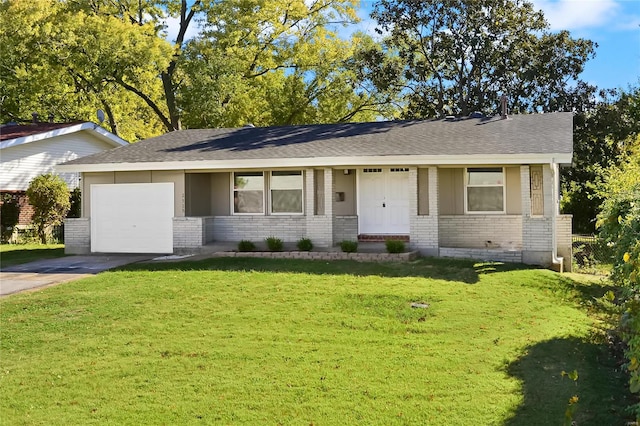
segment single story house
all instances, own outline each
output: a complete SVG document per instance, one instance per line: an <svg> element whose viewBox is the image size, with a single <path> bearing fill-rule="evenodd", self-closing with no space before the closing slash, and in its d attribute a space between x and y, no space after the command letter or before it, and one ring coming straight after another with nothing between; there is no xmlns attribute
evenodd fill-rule
<svg viewBox="0 0 640 426"><path fill-rule="evenodd" d="M254 128L181 130L65 163L57 168L63 172L82 172L82 218L66 220L65 241L68 253L109 252L169 253L197 248L214 241L260 240L273 235L288 243L307 236L317 247L330 247L344 240L405 239L411 248L426 255L483 258L551 266L571 257L571 217L559 214L559 166L572 163L572 113L539 114L418 121L379 122Z"/></svg>
<svg viewBox="0 0 640 426"><path fill-rule="evenodd" d="M28 124L8 124L0 126L0 194L9 194L15 199L20 208L19 225L30 225L33 211L26 197L26 191L32 179L39 175L54 172L54 167L58 164L128 144L129 143L94 123L88 122L57 123L45 122L35 122ZM79 172L62 172L61 176L72 190L80 186Z"/></svg>

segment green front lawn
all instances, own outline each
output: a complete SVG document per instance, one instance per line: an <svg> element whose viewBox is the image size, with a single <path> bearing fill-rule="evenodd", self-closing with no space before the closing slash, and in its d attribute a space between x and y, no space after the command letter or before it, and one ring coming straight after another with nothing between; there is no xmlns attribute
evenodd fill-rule
<svg viewBox="0 0 640 426"><path fill-rule="evenodd" d="M376 264L230 258L192 262L139 265L35 292L15 295L0 300L0 418L3 424L324 424L541 425L562 424L569 399L576 394L579 399L575 416L578 424L624 424L625 382L597 334L598 321L591 300L608 289L599 281L585 282L547 271L449 261L421 260L408 264ZM577 383L561 375L577 369ZM410 307L413 301L430 305L427 309Z"/></svg>
<svg viewBox="0 0 640 426"><path fill-rule="evenodd" d="M64 251L64 244L49 244L45 245L41 244L0 244L0 268L4 268L15 265L43 259L53 258L65 256Z"/></svg>

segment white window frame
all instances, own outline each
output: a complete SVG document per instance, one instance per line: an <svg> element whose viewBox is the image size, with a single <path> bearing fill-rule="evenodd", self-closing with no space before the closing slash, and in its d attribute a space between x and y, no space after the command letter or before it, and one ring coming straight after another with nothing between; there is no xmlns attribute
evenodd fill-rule
<svg viewBox="0 0 640 426"><path fill-rule="evenodd" d="M241 171L231 172L230 209L232 215L245 216L263 216L267 215L282 216L290 216L294 215L301 216L305 214L305 176L304 171L300 169L294 170L254 171L256 170L246 171ZM295 173L300 173L300 188L278 188L275 190L285 190L289 189L301 191L302 212L273 212L272 203L272 189L271 184L273 177L273 173L280 171ZM262 212L235 212L235 191L257 191L257 189L245 189L235 188L235 181L236 175L242 175L247 173L256 174L260 173L263 179L262 194Z"/></svg>
<svg viewBox="0 0 640 426"><path fill-rule="evenodd" d="M280 216L285 215L303 215L305 208L304 174L302 170L273 170L269 172L269 186L268 190L269 198L269 211L270 215L276 215ZM300 179L300 188L278 188L274 190L300 190L301 194L301 212L273 212L273 196L272 192L274 189L272 186L274 172L280 172L299 173Z"/></svg>
<svg viewBox="0 0 640 426"><path fill-rule="evenodd" d="M246 171L242 172L232 172L231 177L231 195L230 199L232 215L241 215L245 216L250 215L265 215L265 210L266 202L265 198L266 190L265 191L266 183L266 179L264 171ZM235 188L235 179L236 175L248 174L249 173L261 173L263 181L262 192L262 212L235 212L235 192L250 191L256 191L256 189L245 189Z"/></svg>
<svg viewBox="0 0 640 426"><path fill-rule="evenodd" d="M492 166L482 166L478 167L466 167L464 170L464 204L465 214L474 215L480 214L483 215L494 215L506 214L506 206L507 202L506 197L506 175L504 167ZM499 187L502 186L502 192L503 196L502 201L502 211L470 211L468 208L468 188L481 187ZM469 185L468 183L469 169L501 169L502 177L502 184L485 184L481 185L475 184Z"/></svg>

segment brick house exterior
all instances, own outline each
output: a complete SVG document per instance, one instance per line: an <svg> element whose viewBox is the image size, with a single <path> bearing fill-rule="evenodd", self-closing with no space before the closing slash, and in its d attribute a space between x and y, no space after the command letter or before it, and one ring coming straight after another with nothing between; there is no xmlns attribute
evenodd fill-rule
<svg viewBox="0 0 640 426"><path fill-rule="evenodd" d="M558 264L571 255L571 217L558 214L559 166L572 163L572 113L558 113L512 116L420 121L228 129L200 129L179 131L66 163L58 170L82 172L83 218L66 222L68 252L153 250L160 247L170 247L161 252L196 249L214 241L237 242L244 239L258 241L273 235L289 243L307 237L318 247L330 247L344 240L405 239L411 248L427 255L478 258L546 265ZM146 219L138 221L120 216L109 206L120 201L120 195ZM127 239L132 232L149 245L134 249ZM172 209L162 218L154 212L169 204ZM157 225L143 229L149 219L158 219Z"/></svg>

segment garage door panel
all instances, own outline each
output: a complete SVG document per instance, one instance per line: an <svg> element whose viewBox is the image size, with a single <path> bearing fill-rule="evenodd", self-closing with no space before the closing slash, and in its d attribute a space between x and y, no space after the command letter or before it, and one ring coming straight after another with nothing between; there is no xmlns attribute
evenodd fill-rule
<svg viewBox="0 0 640 426"><path fill-rule="evenodd" d="M146 183L144 184L103 184L91 185L91 226L92 230L91 240L92 252L135 253L171 253L173 249L173 222L174 191L173 183Z"/></svg>

